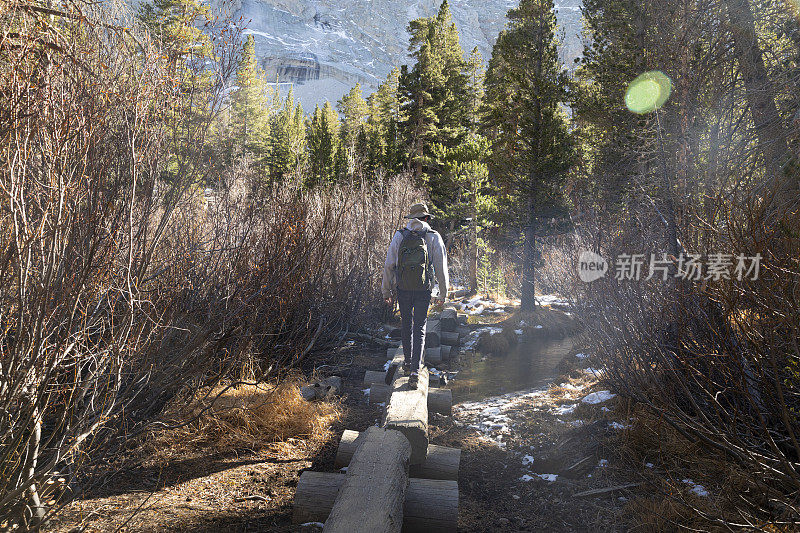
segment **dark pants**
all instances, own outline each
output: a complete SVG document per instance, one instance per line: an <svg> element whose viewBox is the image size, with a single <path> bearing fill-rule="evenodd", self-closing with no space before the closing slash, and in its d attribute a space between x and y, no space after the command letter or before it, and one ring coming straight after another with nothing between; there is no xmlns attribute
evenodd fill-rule
<svg viewBox="0 0 800 533"><path fill-rule="evenodd" d="M431 291L405 291L397 289L397 297L402 323L402 343L405 363L410 363L412 372L418 371L424 363L424 354L423 350L428 309L431 298Z"/></svg>

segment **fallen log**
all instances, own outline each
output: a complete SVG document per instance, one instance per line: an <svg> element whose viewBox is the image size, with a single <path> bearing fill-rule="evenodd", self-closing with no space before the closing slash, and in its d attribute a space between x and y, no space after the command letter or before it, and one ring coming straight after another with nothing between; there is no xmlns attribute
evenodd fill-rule
<svg viewBox="0 0 800 533"><path fill-rule="evenodd" d="M429 387L428 394L428 410L439 414L448 415L452 415L452 391L448 389ZM377 404L384 403L389 399L391 386L384 383L373 383L370 388L369 401L370 404Z"/></svg>
<svg viewBox="0 0 800 533"><path fill-rule="evenodd" d="M419 464L425 461L429 440L428 435L428 409L427 405L429 373L427 369L423 367L419 373L418 385L416 389L411 389L408 385L408 377L402 377L395 379L392 385L392 390L384 416L383 427L401 432L411 444L411 464Z"/></svg>
<svg viewBox="0 0 800 533"><path fill-rule="evenodd" d="M410 478L403 508L403 523L402 532L407 533L448 533L457 531L458 507L458 489L457 482L452 480L417 479ZM295 495L293 521L296 524L312 522L325 522L328 517L338 493L344 482L346 476L342 474L306 471L301 474ZM362 528L356 528L352 531L368 531Z"/></svg>
<svg viewBox="0 0 800 533"><path fill-rule="evenodd" d="M442 310L440 318L440 325L441 331L446 332L450 332L455 331L458 325L457 315L457 311L452 308Z"/></svg>
<svg viewBox="0 0 800 533"><path fill-rule="evenodd" d="M339 490L323 529L324 533L351 533L358 531L381 533L396 533L401 531L403 520L403 506L407 490L409 461L412 451L408 441L402 434L395 430L370 427L360 435L356 442L356 449L351 459L343 484Z"/></svg>
<svg viewBox="0 0 800 533"><path fill-rule="evenodd" d="M460 449L429 444L426 460L419 465L411 465L410 474L413 478L457 480L460 462ZM352 430L345 430L340 441L335 459L335 467L340 468L348 466L356 447L356 440L360 433Z"/></svg>
<svg viewBox="0 0 800 533"><path fill-rule="evenodd" d="M375 371L369 370L365 372L364 385L370 386L374 384L385 384L386 371ZM429 376L429 387L437 387L440 383L438 376ZM402 368L402 358L399 364L400 365L396 371L395 378L396 379L404 375Z"/></svg>
<svg viewBox="0 0 800 533"><path fill-rule="evenodd" d="M616 485L614 486L584 491L573 494L573 498L578 498L600 496L640 486L643 483L627 483L629 484Z"/></svg>

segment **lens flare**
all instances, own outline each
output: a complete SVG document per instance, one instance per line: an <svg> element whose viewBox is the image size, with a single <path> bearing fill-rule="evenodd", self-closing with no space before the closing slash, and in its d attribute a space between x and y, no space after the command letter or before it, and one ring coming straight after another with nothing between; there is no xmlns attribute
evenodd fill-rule
<svg viewBox="0 0 800 533"><path fill-rule="evenodd" d="M645 114L653 111L661 107L667 100L671 94L672 86L671 80L663 73L659 71L650 71L640 75L630 83L625 95L625 104L630 111L639 114Z"/></svg>

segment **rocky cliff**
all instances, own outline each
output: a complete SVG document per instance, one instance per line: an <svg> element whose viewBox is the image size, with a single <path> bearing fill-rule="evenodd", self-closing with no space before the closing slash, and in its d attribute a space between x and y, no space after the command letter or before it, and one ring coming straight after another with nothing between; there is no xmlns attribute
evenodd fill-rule
<svg viewBox="0 0 800 533"><path fill-rule="evenodd" d="M244 33L254 35L260 66L265 69L269 80L277 80L282 88L291 85L307 111L327 100L335 102L357 82L362 84L365 94L372 92L392 68L407 62L407 25L410 20L425 16L434 16L442 0L237 0L236 15L241 16L247 28ZM517 0L451 0L451 9L460 34L462 46L467 53L476 45L487 62L493 43L506 22L505 12L517 5ZM579 0L563 0L559 10L559 18L567 32L567 56L575 57L568 49L576 46L576 32L580 25Z"/></svg>

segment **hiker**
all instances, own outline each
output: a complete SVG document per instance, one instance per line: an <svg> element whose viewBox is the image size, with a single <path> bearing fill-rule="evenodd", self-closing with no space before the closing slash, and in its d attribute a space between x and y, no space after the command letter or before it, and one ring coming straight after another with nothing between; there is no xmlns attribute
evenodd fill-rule
<svg viewBox="0 0 800 533"><path fill-rule="evenodd" d="M424 363L424 344L428 307L431 302L434 277L434 272L439 288L438 296L434 299L434 303L443 302L447 295L448 279L448 271L445 247L441 236L429 226L432 217L424 203L418 203L411 206L409 214L404 217L409 220L405 228L399 230L394 234L388 250L383 273L382 292L387 303L391 306L396 298L400 311L402 323L402 342L404 357L403 369L405 374L409 376L409 387L417 388L418 373ZM397 367L391 367L387 373L387 383L392 380Z"/></svg>

